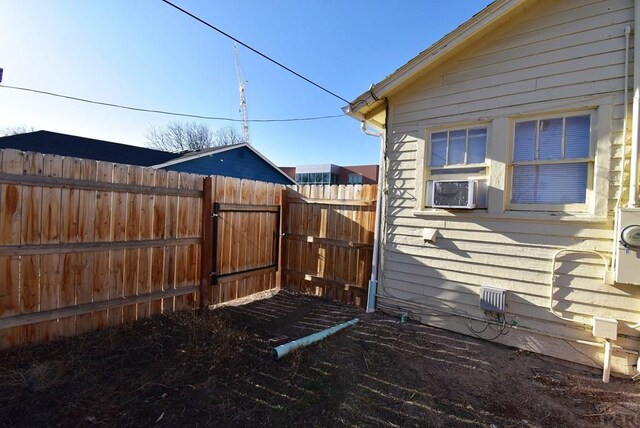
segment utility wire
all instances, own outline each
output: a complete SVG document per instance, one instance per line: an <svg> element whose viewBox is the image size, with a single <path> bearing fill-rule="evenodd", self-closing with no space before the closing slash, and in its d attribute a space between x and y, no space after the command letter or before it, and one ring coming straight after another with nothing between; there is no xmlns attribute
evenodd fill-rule
<svg viewBox="0 0 640 428"><path fill-rule="evenodd" d="M28 88L5 85L0 85L0 88L4 88L17 90L47 95L76 101L93 104L129 110L143 112L202 119L236 122L241 122L243 119L238 119L223 117L208 116L159 110L141 108L92 100L71 96L45 91ZM296 118L274 119L250 119L249 122L265 123L278 122L285 122L308 121L336 118L345 116L343 115L328 115L326 116L306 117Z"/></svg>
<svg viewBox="0 0 640 428"><path fill-rule="evenodd" d="M344 98L331 91L307 78L288 67L241 41L204 20L182 8L167 0L161 0L165 3L178 10L228 38L250 50L271 62L309 83L325 92L350 105L350 102Z"/></svg>

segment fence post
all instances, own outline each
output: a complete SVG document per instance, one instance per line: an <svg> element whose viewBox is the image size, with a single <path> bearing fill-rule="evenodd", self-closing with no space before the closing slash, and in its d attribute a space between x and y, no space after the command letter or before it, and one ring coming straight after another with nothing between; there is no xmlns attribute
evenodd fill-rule
<svg viewBox="0 0 640 428"><path fill-rule="evenodd" d="M202 235L201 258L200 300L199 309L204 310L209 306L209 291L211 287L211 282L213 242L212 226L213 200L213 181L211 176L203 178L203 194L202 217Z"/></svg>
<svg viewBox="0 0 640 428"><path fill-rule="evenodd" d="M285 238L286 240L285 232L287 209L287 188L285 187L281 189L280 196L279 230L278 232L280 235L278 241L278 263L276 279L277 288L282 288L285 274L284 272L285 264Z"/></svg>

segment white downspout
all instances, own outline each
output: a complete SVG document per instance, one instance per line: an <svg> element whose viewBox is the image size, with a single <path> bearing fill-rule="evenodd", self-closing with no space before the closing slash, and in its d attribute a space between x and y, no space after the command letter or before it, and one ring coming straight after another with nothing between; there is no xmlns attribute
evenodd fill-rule
<svg viewBox="0 0 640 428"><path fill-rule="evenodd" d="M368 287L368 294L366 310L367 313L375 312L375 308L378 278L378 267L380 240L381 220L381 210L383 199L384 162L384 155L385 139L384 132L376 132L367 129L366 122L362 120L361 131L366 135L380 138L380 164L378 174L378 184L377 199L375 217L374 235L371 276Z"/></svg>
<svg viewBox="0 0 640 428"><path fill-rule="evenodd" d="M630 171L630 189L628 207L633 208L637 207L638 197L638 175L639 153L640 125L640 33L639 29L640 17L640 0L634 0L634 55L633 78L634 94L633 99L632 122L632 141Z"/></svg>

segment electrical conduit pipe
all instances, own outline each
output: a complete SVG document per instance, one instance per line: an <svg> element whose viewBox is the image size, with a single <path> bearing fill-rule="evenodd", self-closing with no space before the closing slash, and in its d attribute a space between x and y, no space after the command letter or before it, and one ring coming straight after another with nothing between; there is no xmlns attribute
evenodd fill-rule
<svg viewBox="0 0 640 428"><path fill-rule="evenodd" d="M624 87L623 97L624 113L622 139L622 157L620 171L621 169L619 184L618 193L614 210L614 231L612 253L612 257L610 269L615 269L616 265L616 254L618 246L619 220L619 210L621 203L624 187L624 175L626 160L626 150L628 119L628 88L629 82L628 75L631 26L627 25L625 28L625 36Z"/></svg>
<svg viewBox="0 0 640 428"><path fill-rule="evenodd" d="M358 318L349 321L332 327L321 331L276 347L272 351L272 355L275 360L280 359L298 348L304 347L322 340L335 333L359 322Z"/></svg>
<svg viewBox="0 0 640 428"><path fill-rule="evenodd" d="M604 347L604 358L603 371L603 375L602 379L603 383L609 383L611 367L611 362L612 346L610 341L606 339Z"/></svg>
<svg viewBox="0 0 640 428"><path fill-rule="evenodd" d="M552 260L549 296L549 311L555 316L563 320L581 324L586 324L560 315L553 310L553 296L555 281L555 277L556 263L558 256L564 253L571 253L592 254L601 257L604 265L603 282L604 284L609 265L608 260L600 253L596 251L588 250L563 249L556 252L553 257ZM603 375L602 379L604 384L609 382L611 366L610 363L612 351L612 343L607 339L604 344L604 354Z"/></svg>
<svg viewBox="0 0 640 428"><path fill-rule="evenodd" d="M606 273L609 267L609 263L605 256L596 251L590 250L582 250L566 248L559 250L553 255L552 260L551 271L549 283L549 304L548 309L553 315L563 320L586 325L591 325L576 320L559 315L553 308L553 298L555 283L555 275L557 259L561 254L566 253L591 254L601 257L604 266L603 279L604 284L606 277Z"/></svg>
<svg viewBox="0 0 640 428"><path fill-rule="evenodd" d="M631 153L630 176L630 187L628 207L633 208L637 207L638 170L639 156L640 122L640 32L638 26L640 22L640 0L634 0L634 55L633 78L633 85L634 89L632 113L632 140Z"/></svg>

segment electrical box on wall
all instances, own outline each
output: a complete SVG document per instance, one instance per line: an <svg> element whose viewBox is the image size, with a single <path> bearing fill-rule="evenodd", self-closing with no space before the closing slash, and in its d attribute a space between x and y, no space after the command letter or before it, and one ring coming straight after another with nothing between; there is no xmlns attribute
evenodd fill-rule
<svg viewBox="0 0 640 428"><path fill-rule="evenodd" d="M618 220L619 228L617 234L618 243L616 257L615 280L619 283L640 285L640 208L625 208L618 211Z"/></svg>
<svg viewBox="0 0 640 428"><path fill-rule="evenodd" d="M617 327L618 323L617 320L613 319L598 317L594 317L592 323L592 333L594 337L604 338L611 340L617 340Z"/></svg>

